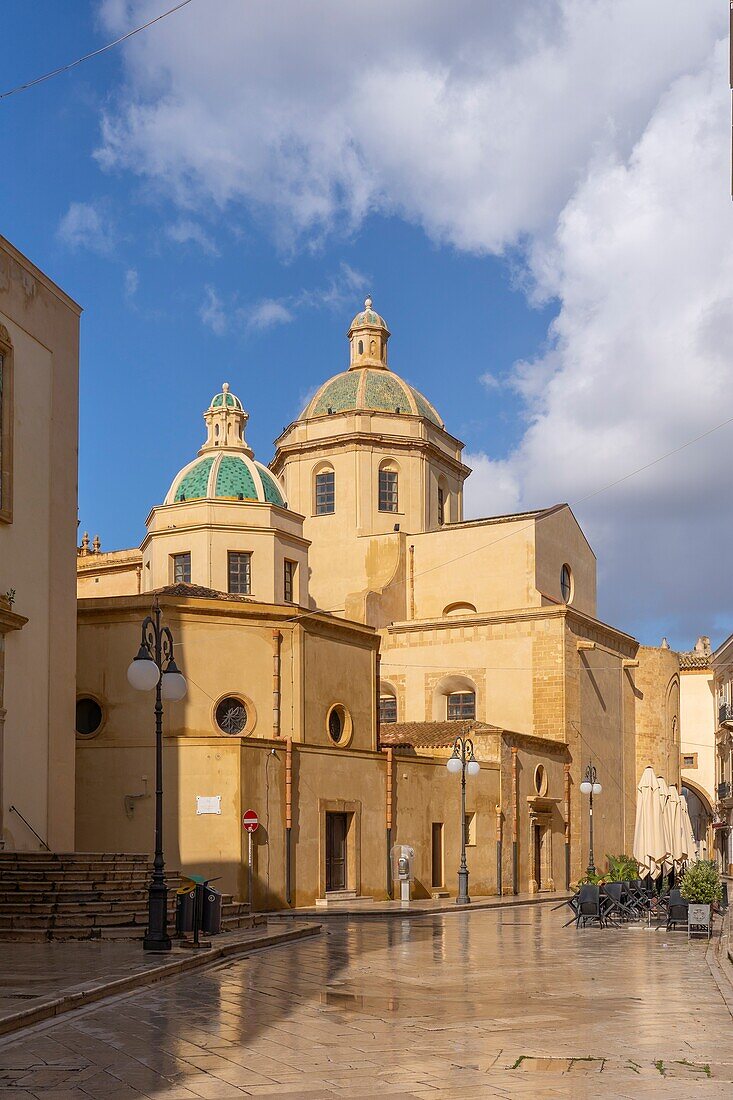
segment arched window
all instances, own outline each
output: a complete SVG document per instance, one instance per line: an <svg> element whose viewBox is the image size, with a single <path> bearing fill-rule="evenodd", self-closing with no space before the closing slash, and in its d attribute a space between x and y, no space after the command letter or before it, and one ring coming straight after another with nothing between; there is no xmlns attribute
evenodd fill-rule
<svg viewBox="0 0 733 1100"><path fill-rule="evenodd" d="M444 477L440 477L438 482L437 493L437 521L439 526L443 526L448 518L447 508L448 500L447 484Z"/></svg>
<svg viewBox="0 0 733 1100"><path fill-rule="evenodd" d="M362 356L364 348L363 341L360 339L358 342L358 354Z"/></svg>
<svg viewBox="0 0 733 1100"><path fill-rule="evenodd" d="M380 686L379 711L380 724L392 724L398 721L396 692L391 684L381 681Z"/></svg>
<svg viewBox="0 0 733 1100"><path fill-rule="evenodd" d="M327 466L318 468L315 474L314 485L314 515L320 515L331 514L335 512L335 474L332 467Z"/></svg>
<svg viewBox="0 0 733 1100"><path fill-rule="evenodd" d="M461 692L452 692L447 697L447 714L446 716L449 721L456 720L475 720L476 714L476 699L475 692L471 691L465 691Z"/></svg>
<svg viewBox="0 0 733 1100"><path fill-rule="evenodd" d="M398 486L398 473L396 465L390 460L381 464L379 470L378 503L379 511L396 513L399 509Z"/></svg>

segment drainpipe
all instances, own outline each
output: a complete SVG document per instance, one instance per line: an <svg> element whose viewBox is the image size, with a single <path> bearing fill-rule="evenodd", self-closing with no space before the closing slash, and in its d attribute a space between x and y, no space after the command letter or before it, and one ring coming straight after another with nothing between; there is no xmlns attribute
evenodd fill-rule
<svg viewBox="0 0 733 1100"><path fill-rule="evenodd" d="M502 812L501 807L498 803L495 807L496 817L496 871L497 893L498 897L502 895Z"/></svg>
<svg viewBox="0 0 733 1100"><path fill-rule="evenodd" d="M279 630L273 629L272 633L273 645L273 712L272 716L273 732L273 737L278 739L281 735L281 654L282 636Z"/></svg>
<svg viewBox="0 0 733 1100"><path fill-rule="evenodd" d="M285 790L285 867L286 892L286 901L288 905L292 905L291 874L291 841L292 819L292 738L288 737L286 743L286 766L285 773L286 777Z"/></svg>
<svg viewBox="0 0 733 1100"><path fill-rule="evenodd" d="M571 864L571 851L570 842L571 836L570 811L571 807L570 798L570 771L571 765L565 762L564 770L565 821L564 835L565 843L565 886L566 890L570 890Z"/></svg>
<svg viewBox="0 0 733 1100"><path fill-rule="evenodd" d="M386 860L387 892L388 896L391 900L393 896L391 865L392 831L393 827L393 749L388 747L385 751L387 768L386 783Z"/></svg>
<svg viewBox="0 0 733 1100"><path fill-rule="evenodd" d="M376 721L376 747L378 752L381 751L380 737L381 733L380 705L381 691L381 654L377 651L376 658L376 675L375 679L376 691L375 705Z"/></svg>
<svg viewBox="0 0 733 1100"><path fill-rule="evenodd" d="M519 807L518 764L518 751L517 747L512 747L512 778L513 800L512 837L512 894L518 894L519 875L518 856Z"/></svg>
<svg viewBox="0 0 733 1100"><path fill-rule="evenodd" d="M415 598L414 575L414 545L409 545L409 588L410 592L409 605L409 616L412 621L415 617Z"/></svg>

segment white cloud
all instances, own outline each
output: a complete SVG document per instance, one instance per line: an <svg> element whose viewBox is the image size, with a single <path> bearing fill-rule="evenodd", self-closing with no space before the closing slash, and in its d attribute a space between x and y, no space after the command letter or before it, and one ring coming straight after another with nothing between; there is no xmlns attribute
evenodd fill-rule
<svg viewBox="0 0 733 1100"><path fill-rule="evenodd" d="M113 228L101 205L96 203L72 202L60 221L57 232L59 240L73 250L84 249L106 255L113 251L116 237Z"/></svg>
<svg viewBox="0 0 733 1100"><path fill-rule="evenodd" d="M475 472L467 484L467 512L474 514L578 500L726 417L733 385L733 258L730 245L728 97L721 7L710 0L497 0L493 3L372 0L366 31L343 0L321 0L304 20L300 0L244 9L237 0L220 0L216 5L192 6L167 23L165 35L137 36L124 51L127 83L104 120L99 162L149 178L189 216L220 211L234 231L242 209L270 218L281 243L321 241L323 233L353 229L373 210L419 223L433 239L467 251L501 253L509 248L531 300L559 303L544 354L482 381L512 386L523 403L527 424L509 455L472 454ZM733 432L726 429L580 506L580 516L599 555L602 613L621 626L663 622L665 632L712 633L727 579L724 562L733 530L727 499ZM109 5L108 24L118 31L152 10L152 0ZM330 286L277 301L290 314L309 298L328 304ZM343 271L332 292L357 290Z"/></svg>
<svg viewBox="0 0 733 1100"><path fill-rule="evenodd" d="M125 270L124 283L124 291L126 298L131 299L134 297L137 292L139 284L139 275L137 270L133 268Z"/></svg>
<svg viewBox="0 0 733 1100"><path fill-rule="evenodd" d="M490 391L494 391L499 389L502 387L503 383L496 375L489 371L486 371L481 375L479 380L486 389Z"/></svg>
<svg viewBox="0 0 733 1100"><path fill-rule="evenodd" d="M209 256L219 256L219 250L213 240L199 224L189 219L181 219L176 222L166 226L165 233L170 240L180 244L187 244L192 243L197 245Z"/></svg>
<svg viewBox="0 0 733 1100"><path fill-rule="evenodd" d="M223 209L234 219L239 201L270 215L281 239L320 233L338 224L354 227L371 209L398 213L423 226L433 237L473 251L496 250L550 226L594 158L610 149L627 153L639 136L660 95L674 78L702 62L721 26L718 0L496 0L492 3L371 0L366 26L354 20L354 7L339 0L319 0L303 19L302 0L253 7L236 0L219 0L215 5L192 5L167 22L164 32L138 36L127 44L124 54L128 83L114 109L106 113L98 159L107 168L126 168L148 177L186 208ZM109 29L116 33L153 13L154 0L132 0L103 7Z"/></svg>
<svg viewBox="0 0 733 1100"><path fill-rule="evenodd" d="M262 330L281 324L288 323L294 320L294 315L282 302L274 299L263 299L245 313L246 322L249 327Z"/></svg>
<svg viewBox="0 0 733 1100"><path fill-rule="evenodd" d="M206 286L204 300L199 311L199 315L203 323L209 327L217 335L222 336L228 329L228 318L222 301L213 287Z"/></svg>

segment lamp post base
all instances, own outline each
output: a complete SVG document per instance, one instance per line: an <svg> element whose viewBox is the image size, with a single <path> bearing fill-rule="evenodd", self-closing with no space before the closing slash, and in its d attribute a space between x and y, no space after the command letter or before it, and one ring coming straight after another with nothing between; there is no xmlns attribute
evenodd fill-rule
<svg viewBox="0 0 733 1100"><path fill-rule="evenodd" d="M154 952L169 952L172 948L172 943L167 931L167 907L168 893L166 884L154 883L149 887L148 896L148 924L143 941L143 950Z"/></svg>
<svg viewBox="0 0 733 1100"><path fill-rule="evenodd" d="M456 899L456 904L461 905L470 904L471 900L468 894L468 880L469 874L468 870L460 870L458 873L458 895Z"/></svg>

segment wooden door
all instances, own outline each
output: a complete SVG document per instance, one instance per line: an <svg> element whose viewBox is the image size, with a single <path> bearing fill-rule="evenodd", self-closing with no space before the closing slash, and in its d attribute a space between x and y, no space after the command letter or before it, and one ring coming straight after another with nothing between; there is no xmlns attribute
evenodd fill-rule
<svg viewBox="0 0 733 1100"><path fill-rule="evenodd" d="M435 889L444 887L444 867L443 844L443 823L432 822L432 885Z"/></svg>
<svg viewBox="0 0 733 1100"><path fill-rule="evenodd" d="M326 816L326 891L344 890L347 886L347 839L348 817L347 813L329 812Z"/></svg>

